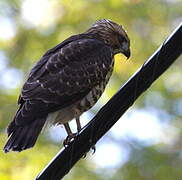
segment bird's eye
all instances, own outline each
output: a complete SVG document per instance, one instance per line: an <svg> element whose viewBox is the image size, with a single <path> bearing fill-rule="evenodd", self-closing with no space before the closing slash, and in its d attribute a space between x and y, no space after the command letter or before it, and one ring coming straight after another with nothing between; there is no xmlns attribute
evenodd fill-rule
<svg viewBox="0 0 182 180"><path fill-rule="evenodd" d="M121 44L125 41L126 41L125 37L121 36L119 36L118 39L120 44Z"/></svg>

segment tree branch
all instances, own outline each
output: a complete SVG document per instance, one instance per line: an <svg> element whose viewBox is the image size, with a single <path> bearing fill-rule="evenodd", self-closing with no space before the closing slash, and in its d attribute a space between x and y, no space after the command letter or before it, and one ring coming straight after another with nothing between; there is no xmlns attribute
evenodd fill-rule
<svg viewBox="0 0 182 180"><path fill-rule="evenodd" d="M85 153L88 152L91 147L113 126L124 113L135 101L145 90L147 90L154 81L180 56L182 52L182 39L181 41L182 33L182 23L168 38L150 58L143 65L121 88L100 110L97 114L82 130L79 134L74 141L72 141L68 147L62 149L47 166L37 177L36 180L58 180L64 177L79 159L84 156Z"/></svg>

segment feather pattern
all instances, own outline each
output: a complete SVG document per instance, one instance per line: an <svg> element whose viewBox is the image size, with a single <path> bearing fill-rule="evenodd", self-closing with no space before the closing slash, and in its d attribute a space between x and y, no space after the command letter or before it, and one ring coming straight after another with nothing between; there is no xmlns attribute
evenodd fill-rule
<svg viewBox="0 0 182 180"><path fill-rule="evenodd" d="M4 148L5 153L11 151L9 150L20 151L32 147L35 143L40 132L45 123L49 121L55 124L63 124L68 122L74 118L78 118L81 114L91 108L97 101L102 94L109 79L112 73L114 62L114 54L120 52L124 54L128 57L130 56L130 51L129 47L130 43L127 34L121 26L109 20L101 20L96 22L93 26L84 33L72 36L46 52L32 69L27 80L23 86L18 101L19 107L13 120L8 126L7 131L9 138Z"/></svg>
<svg viewBox="0 0 182 180"><path fill-rule="evenodd" d="M29 138L33 133L27 129L36 126L41 125L36 131L35 136L38 136L46 120L48 114L69 106L84 98L89 92L101 82L104 81L108 71L109 71L113 56L111 48L100 41L95 39L93 39L89 38L74 40L64 45L63 47L55 49L46 53L32 70L22 89L19 99L20 108L17 112L13 121L8 128L9 140L4 148L7 153L11 149L20 151L33 145L37 138L35 137ZM27 142L23 145L23 139Z"/></svg>

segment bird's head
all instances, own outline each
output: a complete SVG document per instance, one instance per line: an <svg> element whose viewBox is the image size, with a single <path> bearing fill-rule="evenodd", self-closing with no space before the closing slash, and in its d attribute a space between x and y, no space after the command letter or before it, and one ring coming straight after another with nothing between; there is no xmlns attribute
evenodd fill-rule
<svg viewBox="0 0 182 180"><path fill-rule="evenodd" d="M104 20L99 20L94 24L92 26L87 32L88 33L97 34L99 38L103 40L105 43L113 48L114 54L121 53L125 55L128 59L130 56L130 41L126 32L122 26L110 20L102 19Z"/></svg>

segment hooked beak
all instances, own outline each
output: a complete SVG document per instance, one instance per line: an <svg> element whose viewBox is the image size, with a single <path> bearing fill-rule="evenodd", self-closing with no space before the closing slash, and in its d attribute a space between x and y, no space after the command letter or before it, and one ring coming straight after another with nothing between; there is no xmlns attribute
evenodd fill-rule
<svg viewBox="0 0 182 180"><path fill-rule="evenodd" d="M128 60L131 54L130 49L128 49L128 50L123 52L123 53L127 58Z"/></svg>

